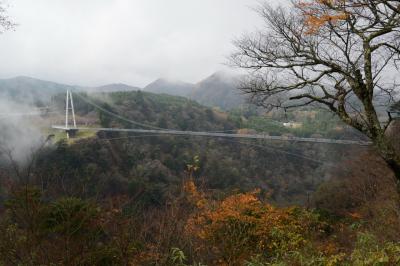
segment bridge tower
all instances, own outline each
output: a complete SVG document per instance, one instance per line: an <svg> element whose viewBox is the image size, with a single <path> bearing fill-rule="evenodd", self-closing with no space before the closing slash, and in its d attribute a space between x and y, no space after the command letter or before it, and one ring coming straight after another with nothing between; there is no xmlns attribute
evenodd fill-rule
<svg viewBox="0 0 400 266"><path fill-rule="evenodd" d="M68 139L75 136L78 130L77 128L75 115L74 104L72 95L71 91L67 90L66 97L65 119L65 129L67 136ZM72 120L73 124L72 127L70 127L69 122L69 116L70 110L72 115Z"/></svg>

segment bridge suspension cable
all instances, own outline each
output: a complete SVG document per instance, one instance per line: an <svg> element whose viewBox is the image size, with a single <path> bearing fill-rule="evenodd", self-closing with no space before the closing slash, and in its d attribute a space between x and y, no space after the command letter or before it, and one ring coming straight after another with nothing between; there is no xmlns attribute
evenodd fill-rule
<svg viewBox="0 0 400 266"><path fill-rule="evenodd" d="M76 95L85 102L90 105L91 105L101 111L121 120L135 125L144 127L148 128L159 129L168 130L163 128L162 128L134 121L119 115L110 111L87 99L78 93L73 93Z"/></svg>
<svg viewBox="0 0 400 266"><path fill-rule="evenodd" d="M99 110L119 119L133 124L139 126L146 127L152 129L134 129L112 128L99 128L77 127L74 118L74 127L69 127L68 123L69 101L71 101L71 108L74 117L74 110L72 96L71 92L67 92L66 111L66 122L65 127L61 126L51 126L55 129L67 131L67 136L71 133L78 131L95 131L118 132L130 132L144 134L173 135L199 136L206 137L219 137L224 138L247 139L257 139L281 141L308 142L334 144L355 145L367 146L372 144L372 142L356 140L344 140L320 138L309 138L286 136L270 136L266 134L230 134L219 131L215 132L207 131L187 131L167 129L131 120L110 111L87 99L79 94L74 93L85 102L93 106Z"/></svg>
<svg viewBox="0 0 400 266"><path fill-rule="evenodd" d="M173 130L175 129L170 129L159 127L152 125L138 122L127 118L110 111L102 107L90 100L77 93L73 93L76 95L85 102L90 105L91 105L97 109L107 114L123 121L130 123L134 125L143 127L148 128L160 130ZM238 130L234 129L232 130L210 131L207 132L233 132Z"/></svg>

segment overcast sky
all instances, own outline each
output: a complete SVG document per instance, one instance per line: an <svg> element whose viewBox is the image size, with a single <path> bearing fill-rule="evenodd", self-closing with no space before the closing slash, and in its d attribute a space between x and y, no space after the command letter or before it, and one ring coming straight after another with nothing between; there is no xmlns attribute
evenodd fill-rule
<svg viewBox="0 0 400 266"><path fill-rule="evenodd" d="M258 4L258 0L33 0L5 0L10 5L8 15L19 25L14 32L7 32L0 36L0 78L7 78L22 75L71 84L88 85L99 85L108 83L121 82L138 86L143 86L159 77L164 77L191 82L196 82L218 70L226 68L223 64L232 50L232 40L244 33L253 31L262 25L261 19L250 9Z"/></svg>

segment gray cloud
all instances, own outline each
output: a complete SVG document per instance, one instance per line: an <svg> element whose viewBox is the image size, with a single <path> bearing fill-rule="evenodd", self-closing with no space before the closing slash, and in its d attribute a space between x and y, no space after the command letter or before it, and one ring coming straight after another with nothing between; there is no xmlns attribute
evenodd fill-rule
<svg viewBox="0 0 400 266"><path fill-rule="evenodd" d="M113 82L124 82L129 84L142 86L159 77L166 77L194 82L214 72L225 68L222 64L232 49L231 40L245 32L253 31L262 22L251 8L258 4L258 0L97 0L7 0L10 5L9 14L19 25L15 32L8 32L0 36L0 56L3 62L0 66L0 77L4 78L19 75L25 75L72 84L97 85Z"/></svg>

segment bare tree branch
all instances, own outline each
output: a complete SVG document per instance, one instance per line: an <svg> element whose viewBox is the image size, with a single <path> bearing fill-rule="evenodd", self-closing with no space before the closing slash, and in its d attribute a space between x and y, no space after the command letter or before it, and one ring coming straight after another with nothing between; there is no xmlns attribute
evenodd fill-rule
<svg viewBox="0 0 400 266"><path fill-rule="evenodd" d="M369 137L377 146L382 156L396 172L400 181L400 156L386 138L385 132L392 120L390 117L385 125L380 121L377 109L385 99L389 105L394 99L393 94L399 89L395 81L391 84L386 81L393 79L397 69L397 62L400 58L400 2L387 0L338 0L326 1L304 0L302 1L293 1L290 8L279 7L274 8L265 3L258 8L258 12L266 23L266 29L251 35L247 35L234 42L237 49L231 56L230 60L233 66L249 70L249 74L241 89L246 93L250 94L256 103L269 109L278 107L287 108L317 104L327 107L347 124L357 129Z"/></svg>

